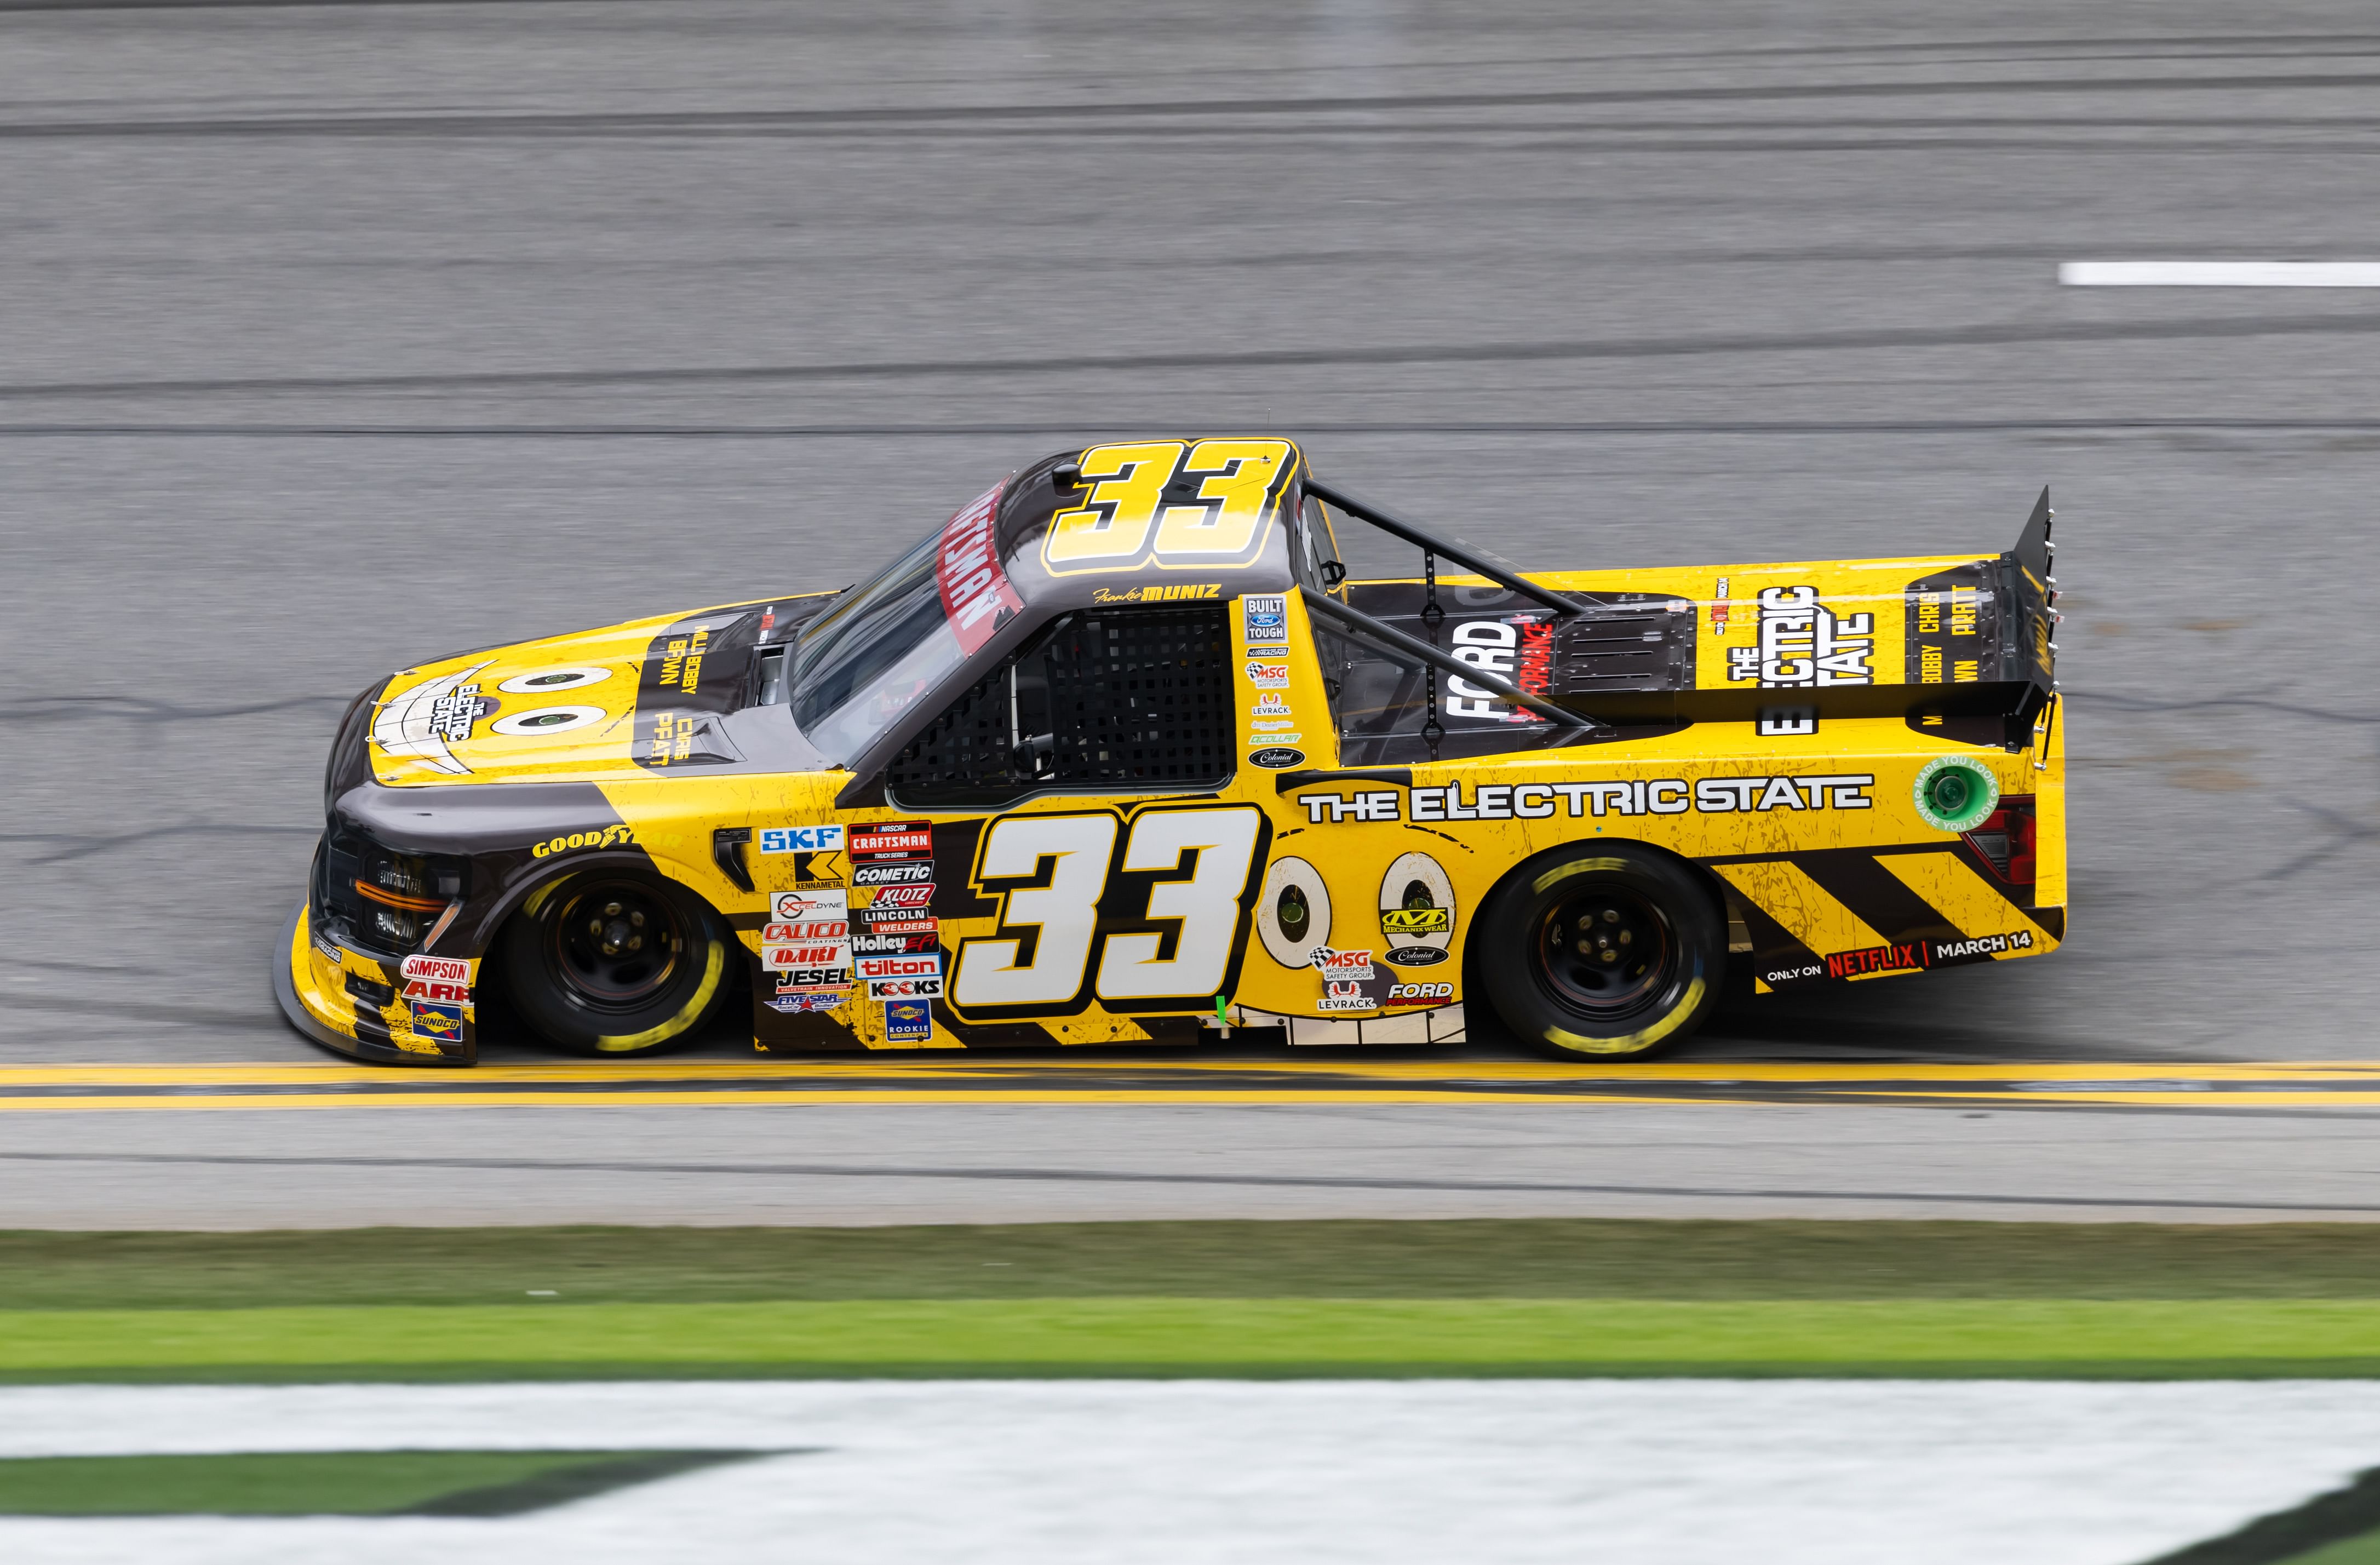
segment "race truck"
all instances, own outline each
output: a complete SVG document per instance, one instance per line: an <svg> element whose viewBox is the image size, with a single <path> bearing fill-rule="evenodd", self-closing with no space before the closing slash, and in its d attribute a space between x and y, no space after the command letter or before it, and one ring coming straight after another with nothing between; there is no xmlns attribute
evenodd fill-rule
<svg viewBox="0 0 2380 1565"><path fill-rule="evenodd" d="M468 1065L484 1020L587 1054L629 1056L733 1029L767 1052L1195 1043L1259 1028L1294 1044L1422 1045L1512 1037L1565 1058L1638 1059L1689 1037L1730 986L1762 993L2047 954L2066 933L2066 830L2047 491L2007 552L1805 563L1530 572L1318 480L1290 440L1165 437L1060 452L996 482L863 585L781 594L421 662L358 696L336 733L310 889L274 959L282 1005L307 1037L367 1061ZM1341 543L1366 526L1418 552L1414 575L1350 580Z"/></svg>

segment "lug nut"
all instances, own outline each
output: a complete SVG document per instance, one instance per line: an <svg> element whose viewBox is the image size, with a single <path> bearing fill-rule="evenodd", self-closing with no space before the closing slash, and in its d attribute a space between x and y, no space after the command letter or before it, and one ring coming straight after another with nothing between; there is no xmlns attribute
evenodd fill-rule
<svg viewBox="0 0 2380 1565"><path fill-rule="evenodd" d="M639 928L643 927L646 921L645 916L641 912L637 912L630 915L630 922L632 926Z"/></svg>
<svg viewBox="0 0 2380 1565"><path fill-rule="evenodd" d="M1606 908L1601 916L1606 923L1617 923L1620 916L1616 909Z"/></svg>
<svg viewBox="0 0 2380 1565"><path fill-rule="evenodd" d="M618 916L623 911L622 905L615 901L607 904L603 910L605 916Z"/></svg>

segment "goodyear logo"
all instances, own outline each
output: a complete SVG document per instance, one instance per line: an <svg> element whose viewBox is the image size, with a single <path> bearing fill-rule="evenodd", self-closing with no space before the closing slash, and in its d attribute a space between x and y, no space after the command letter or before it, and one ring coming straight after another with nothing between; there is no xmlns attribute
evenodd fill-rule
<svg viewBox="0 0 2380 1565"><path fill-rule="evenodd" d="M1392 935L1426 935L1442 932L1450 928L1451 919L1447 909L1432 906L1388 909L1382 913L1382 929Z"/></svg>
<svg viewBox="0 0 2380 1565"><path fill-rule="evenodd" d="M633 829L624 824L554 838L531 847L532 856L539 859L569 851L587 848L634 844Z"/></svg>

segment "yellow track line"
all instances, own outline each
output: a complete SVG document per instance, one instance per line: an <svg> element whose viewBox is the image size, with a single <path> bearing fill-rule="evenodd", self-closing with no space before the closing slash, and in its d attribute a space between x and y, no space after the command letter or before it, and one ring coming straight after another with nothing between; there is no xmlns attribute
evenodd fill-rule
<svg viewBox="0 0 2380 1565"><path fill-rule="evenodd" d="M194 1097L120 1095L0 1098L0 1112L324 1109L574 1108L911 1106L932 1104L1111 1104L1264 1106L1335 1104L1443 1106L1451 1103L1698 1105L1706 1100L1625 1095L1462 1093L1366 1089L1323 1092L1293 1089L1221 1090L1191 1089L1057 1091L1049 1089L921 1090L765 1090L654 1091L622 1094L560 1092L489 1093L464 1090L359 1094L228 1094Z"/></svg>
<svg viewBox="0 0 2380 1565"><path fill-rule="evenodd" d="M0 1091L34 1086L334 1086L408 1083L564 1085L708 1081L995 1079L1069 1074L1314 1076L1404 1082L1615 1082L1711 1085L1838 1083L2107 1082L2140 1081L2248 1082L2380 1081L2380 1062L2287 1062L2249 1063L2022 1062L2004 1064L1667 1063L1605 1065L1557 1062L1322 1060L1215 1061L1158 1056L1146 1059L1003 1061L936 1052L924 1057L879 1060L560 1062L523 1065L484 1065L455 1071L340 1063L113 1064L0 1067Z"/></svg>

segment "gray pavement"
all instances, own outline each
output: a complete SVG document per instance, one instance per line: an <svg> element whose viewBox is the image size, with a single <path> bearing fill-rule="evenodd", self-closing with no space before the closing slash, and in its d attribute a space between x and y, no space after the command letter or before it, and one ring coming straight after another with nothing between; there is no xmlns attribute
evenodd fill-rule
<svg viewBox="0 0 2380 1565"><path fill-rule="evenodd" d="M1896 5L948 6L602 3L0 8L0 1062L307 1058L273 1013L263 964L303 878L330 724L342 700L392 668L446 649L857 576L1011 465L1117 429L1267 429L1302 436L1320 472L1538 564L1691 563L2002 546L2045 481L2059 503L2074 772L2074 938L2054 959L1743 1007L1720 1018L1705 1053L2320 1060L2373 1055L2372 872L2380 867L2380 635L2357 596L2380 559L2367 516L2380 473L2371 293L2058 289L2058 261L2103 257L2380 257L2380 30L2357 4ZM274 1145L325 1133L329 1118L234 1115L205 1134ZM1331 1111L1232 1120L1260 1146L1328 1137ZM374 1119L396 1140L492 1134L495 1120ZM899 1131L998 1122L1027 1160L1056 1120L971 1114ZM734 1120L642 1120L662 1144ZM118 1140L179 1137L151 1117Z"/></svg>
<svg viewBox="0 0 2380 1565"><path fill-rule="evenodd" d="M947 1107L502 1109L15 1114L0 1117L0 1228L158 1229L577 1223L850 1225L1193 1219L1548 1217L1944 1219L2172 1222L2380 1221L2372 1115L1782 1107L1035 1107L984 1104Z"/></svg>

